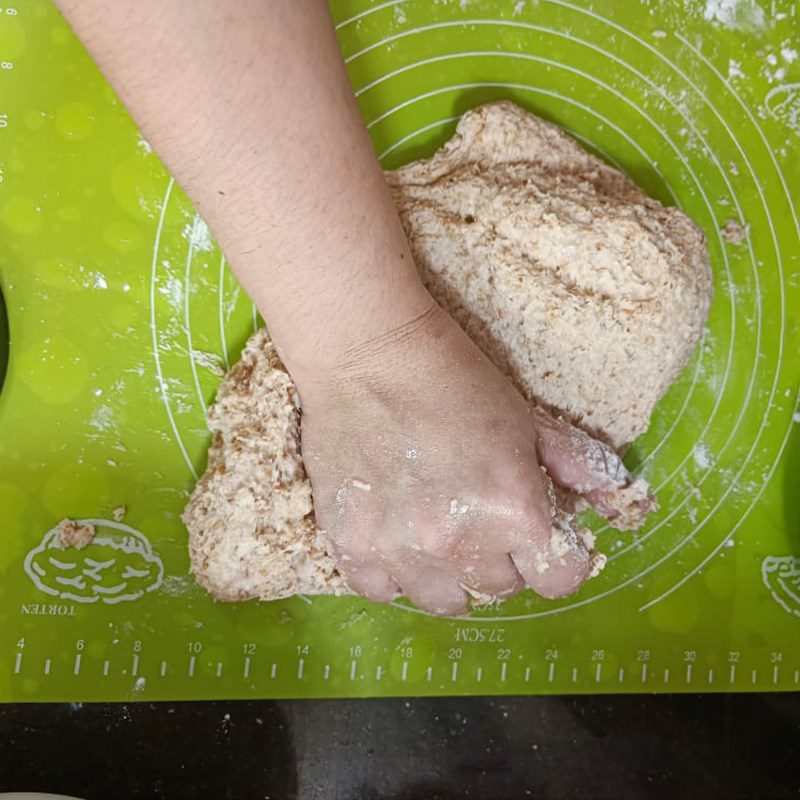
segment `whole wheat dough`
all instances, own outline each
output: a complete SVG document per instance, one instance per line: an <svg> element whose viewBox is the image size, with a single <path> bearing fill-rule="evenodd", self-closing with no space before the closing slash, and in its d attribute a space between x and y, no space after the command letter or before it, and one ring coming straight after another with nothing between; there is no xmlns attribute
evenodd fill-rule
<svg viewBox="0 0 800 800"><path fill-rule="evenodd" d="M89 545L93 540L95 536L95 529L93 524L89 523L79 523L67 518L63 518L58 524L58 530L57 547L64 549L72 548L79 549L83 549Z"/></svg>
<svg viewBox="0 0 800 800"><path fill-rule="evenodd" d="M431 158L386 174L419 270L430 292L528 399L559 413L620 450L647 429L652 410L691 355L705 325L712 293L712 280L703 233L685 214L645 196L629 179L592 156L559 129L505 101L477 108L463 116L452 139ZM207 471L200 479L183 516L190 533L191 567L198 581L221 600L275 599L296 594L348 592L314 524L310 486L299 453L299 406L295 388L263 328L249 340L241 359L224 380L207 418L213 437Z"/></svg>

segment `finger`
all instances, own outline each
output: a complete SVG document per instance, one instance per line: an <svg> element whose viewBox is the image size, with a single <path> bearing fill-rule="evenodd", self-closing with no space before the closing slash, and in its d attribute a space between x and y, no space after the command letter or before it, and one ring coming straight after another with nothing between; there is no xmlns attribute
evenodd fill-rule
<svg viewBox="0 0 800 800"><path fill-rule="evenodd" d="M626 529L640 527L649 512L658 508L644 479L634 480L619 456L612 448L562 419L557 419L538 408L534 410L537 427L537 456L555 482L582 497L617 528Z"/></svg>
<svg viewBox="0 0 800 800"><path fill-rule="evenodd" d="M607 491L595 490L586 493L583 497L589 504L615 528L619 530L635 530L641 527L649 514L658 510L659 506L654 496L649 490L649 486L645 480L640 478L620 489Z"/></svg>
<svg viewBox="0 0 800 800"><path fill-rule="evenodd" d="M451 616L465 613L468 607L468 598L464 589L460 587L456 578L444 570L435 567L418 565L414 568L405 567L392 570L393 576L400 587L403 594L417 607L435 614Z"/></svg>
<svg viewBox="0 0 800 800"><path fill-rule="evenodd" d="M581 495L594 490L619 489L631 481L631 476L624 464L612 448L562 419L557 419L537 407L534 411L537 429L537 451L540 461L554 481Z"/></svg>
<svg viewBox="0 0 800 800"><path fill-rule="evenodd" d="M505 526L500 527L480 510L478 503L467 504L452 500L450 516L441 521L421 518L415 527L421 549L441 570L456 578L460 586L475 599L485 602L495 598L503 598L522 590L524 582L508 556L508 538Z"/></svg>
<svg viewBox="0 0 800 800"><path fill-rule="evenodd" d="M389 603L400 596L400 589L389 573L377 566L361 566L345 570L345 578L348 585L353 591L372 602L381 603Z"/></svg>
<svg viewBox="0 0 800 800"><path fill-rule="evenodd" d="M475 600L486 602L493 599L504 599L517 593L524 588L524 581L509 555L496 555L484 553L471 557L461 557L455 565L460 584Z"/></svg>
<svg viewBox="0 0 800 800"><path fill-rule="evenodd" d="M537 593L548 598L564 597L574 592L589 576L592 570L592 558L583 540L572 526L571 516L556 511L555 494L549 477L543 472L531 481L531 492L525 504L526 510L520 526L515 532L516 540L510 555L515 566L529 586Z"/></svg>
<svg viewBox="0 0 800 800"><path fill-rule="evenodd" d="M493 493L491 489L484 498L473 500L468 503L455 500L451 501L449 517L440 530L426 529L421 530L421 540L424 550L435 557L465 558L476 552L485 555L507 555L514 538L510 534L510 521L519 517L518 498L513 490L508 488L509 483L527 484L527 479L512 479L500 482ZM431 539L439 543L438 547L431 546Z"/></svg>
<svg viewBox="0 0 800 800"><path fill-rule="evenodd" d="M593 569L592 558L575 531L561 531L551 535L555 542L513 551L511 557L516 567L525 579L527 584L538 594L550 600L565 597L573 593L591 576Z"/></svg>

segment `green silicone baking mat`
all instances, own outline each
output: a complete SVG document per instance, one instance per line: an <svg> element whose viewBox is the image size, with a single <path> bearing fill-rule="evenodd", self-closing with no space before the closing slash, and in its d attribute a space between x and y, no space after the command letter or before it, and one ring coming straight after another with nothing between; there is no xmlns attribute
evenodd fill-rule
<svg viewBox="0 0 800 800"><path fill-rule="evenodd" d="M458 115L483 102L506 97L560 125L663 202L681 206L706 230L717 292L702 345L625 459L655 486L662 507L639 533L619 533L593 520L609 565L574 596L556 603L525 594L461 620L436 619L401 603L381 608L358 599L298 598L276 603L217 604L192 582L180 513L203 462L209 438L203 416L223 373L261 320L208 232L49 0L19 0L0 8L0 280L8 322L0 325L0 362L8 361L0 407L0 700L91 700L518 693L796 690L800 682L800 355L800 233L797 210L800 175L800 7L797 3L741 0L537 0L395 0L332 0L332 11L354 89L381 162L388 168L431 153L452 134ZM81 552L53 549L54 526L64 517L94 521L98 537Z"/></svg>

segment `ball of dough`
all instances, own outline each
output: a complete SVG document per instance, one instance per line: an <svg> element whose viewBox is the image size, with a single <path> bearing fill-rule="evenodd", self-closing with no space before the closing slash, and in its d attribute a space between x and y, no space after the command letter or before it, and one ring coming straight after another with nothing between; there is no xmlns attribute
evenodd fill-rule
<svg viewBox="0 0 800 800"><path fill-rule="evenodd" d="M266 329L261 329L249 339L240 359L221 383L214 404L208 409L207 422L213 434L206 471L199 480L182 517L188 529L191 567L197 581L220 600L277 599L298 594L340 594L350 591L325 550L325 544L315 526L310 485L300 457L300 415L297 389L276 354Z"/></svg>
<svg viewBox="0 0 800 800"><path fill-rule="evenodd" d="M686 215L645 196L629 179L592 156L559 129L505 101L470 110L460 121L455 136L434 156L386 174L418 268L431 293L527 398L558 412L615 447L622 448L647 429L652 410L690 356L702 333L712 294L712 282L703 233ZM207 419L213 435L207 467L183 515L190 534L191 564L198 581L221 600L276 599L297 594L347 594L348 588L325 549L325 539L315 528L310 487L299 453L299 404L295 388L263 328L250 339L240 361L223 381Z"/></svg>
<svg viewBox="0 0 800 800"><path fill-rule="evenodd" d="M687 361L701 337L712 296L712 278L704 234L684 213L647 197L632 181L585 151L563 131L506 101L477 108L461 117L455 136L430 159L413 163L387 175L418 268L430 292L527 398L558 412L619 450L647 429L653 409Z"/></svg>

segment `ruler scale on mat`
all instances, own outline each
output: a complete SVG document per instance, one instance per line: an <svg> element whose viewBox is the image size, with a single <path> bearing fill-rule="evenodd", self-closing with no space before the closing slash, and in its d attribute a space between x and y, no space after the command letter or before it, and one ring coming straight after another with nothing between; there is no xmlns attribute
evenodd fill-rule
<svg viewBox="0 0 800 800"><path fill-rule="evenodd" d="M798 415L800 275L798 204L800 137L800 9L795 2L534 2L333 0L332 11L358 102L385 167L430 154L452 133L458 115L481 102L507 97L562 126L661 200L681 205L707 232L717 291L707 331L694 359L657 409L650 431L633 445L625 459L657 488L661 509L639 533L618 533L591 519L609 564L574 597L551 603L529 593L461 620L438 620L402 604L382 608L354 598L301 598L270 604L218 604L192 583L180 514L203 461L209 437L202 418L221 377L260 320L205 228L49 1L16 0L0 9L0 275L10 334L0 324L0 360L9 362L0 401L0 700L329 696L428 694L792 690L800 685L800 420ZM82 552L52 549L53 528L62 517L94 520L98 537Z"/></svg>

